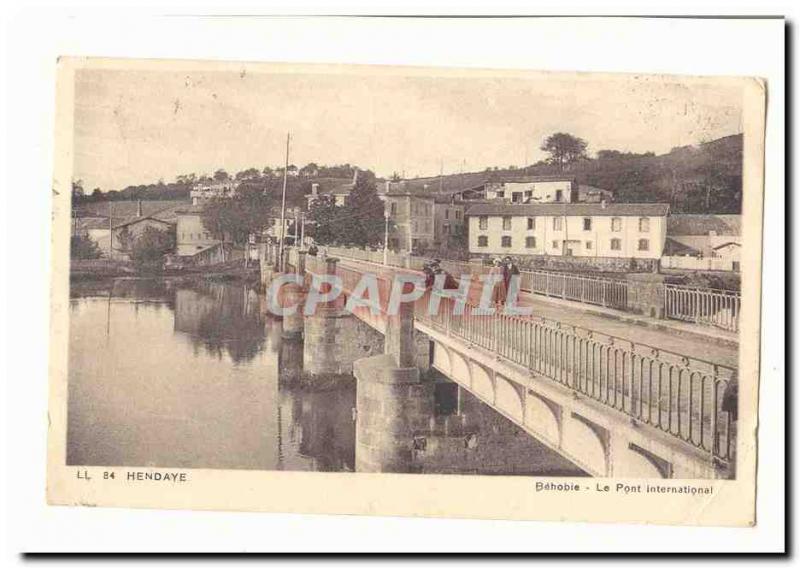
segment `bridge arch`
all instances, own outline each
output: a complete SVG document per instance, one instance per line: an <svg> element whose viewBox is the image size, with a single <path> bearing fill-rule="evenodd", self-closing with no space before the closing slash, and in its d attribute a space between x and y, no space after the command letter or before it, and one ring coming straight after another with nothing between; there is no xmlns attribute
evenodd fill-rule
<svg viewBox="0 0 800 568"><path fill-rule="evenodd" d="M565 423L563 443L565 451L571 455L580 458L581 465L585 466L592 473L603 476L609 475L610 468L609 447L610 436L608 431L579 414L572 412L569 420Z"/></svg>
<svg viewBox="0 0 800 568"><path fill-rule="evenodd" d="M522 422L524 414L524 404L520 387L503 376L499 374L495 376L495 402L496 406L517 421Z"/></svg>
<svg viewBox="0 0 800 568"><path fill-rule="evenodd" d="M621 476L639 478L662 478L667 479L672 477L672 465L668 462L649 451L633 443L629 443L627 451L617 473Z"/></svg>
<svg viewBox="0 0 800 568"><path fill-rule="evenodd" d="M560 406L546 398L532 391L528 391L526 402L525 425L542 438L547 441L555 447L561 446L561 418L562 412Z"/></svg>
<svg viewBox="0 0 800 568"><path fill-rule="evenodd" d="M451 351L442 343L437 341L433 341L434 347L433 365L446 375L452 375L452 358Z"/></svg>
<svg viewBox="0 0 800 568"><path fill-rule="evenodd" d="M470 384L473 391L480 397L491 404L494 402L495 390L495 381L492 372L476 362L472 361L470 365L471 373L471 380Z"/></svg>

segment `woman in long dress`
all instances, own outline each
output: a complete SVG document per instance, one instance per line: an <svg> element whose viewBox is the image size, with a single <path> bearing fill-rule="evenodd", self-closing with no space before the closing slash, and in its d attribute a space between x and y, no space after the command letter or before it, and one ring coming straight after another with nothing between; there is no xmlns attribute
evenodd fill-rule
<svg viewBox="0 0 800 568"><path fill-rule="evenodd" d="M499 259L494 259L492 268L489 270L490 280L494 282L494 285L491 298L494 305L500 305L505 303L506 299L506 290L504 278L504 267Z"/></svg>

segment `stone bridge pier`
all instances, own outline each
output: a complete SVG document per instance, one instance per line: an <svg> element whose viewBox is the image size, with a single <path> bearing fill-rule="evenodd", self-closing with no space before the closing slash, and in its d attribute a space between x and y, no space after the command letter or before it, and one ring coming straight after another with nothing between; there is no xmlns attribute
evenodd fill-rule
<svg viewBox="0 0 800 568"><path fill-rule="evenodd" d="M434 382L424 379L416 363L417 357L412 304L403 304L399 314L388 319L384 354L358 359L354 365L354 374L357 380L356 414L356 472L387 472L404 473L421 471L422 463L415 459L417 452L424 452L426 442L434 416Z"/></svg>
<svg viewBox="0 0 800 568"><path fill-rule="evenodd" d="M393 353L402 347L407 356L412 358L410 366L415 366L422 371L429 370L432 357L432 343L428 337L414 329L413 316L401 325L397 315L393 323L390 317L382 313L379 317L359 317L344 308L345 300L344 296L316 306L312 314L303 317L301 313L284 319L284 327L296 332L300 327L304 342L303 360L305 372L314 375L352 374L355 362L362 358L384 353ZM326 258L324 274L336 275L338 258ZM328 284L322 283L320 293L325 293ZM306 279L306 287L310 286L310 279ZM402 326L402 339L398 333ZM413 310L413 306L409 304L408 309Z"/></svg>

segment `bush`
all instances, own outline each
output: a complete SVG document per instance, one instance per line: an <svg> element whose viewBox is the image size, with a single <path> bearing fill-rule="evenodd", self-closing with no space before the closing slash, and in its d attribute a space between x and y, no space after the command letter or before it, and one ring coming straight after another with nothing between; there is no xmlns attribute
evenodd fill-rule
<svg viewBox="0 0 800 568"><path fill-rule="evenodd" d="M147 227L145 231L134 240L131 252L131 258L137 265L162 265L164 255L173 250L175 241L174 236L171 232L160 230L153 227Z"/></svg>
<svg viewBox="0 0 800 568"><path fill-rule="evenodd" d="M77 260L86 260L97 259L102 256L97 243L90 238L85 234L76 234L71 237L71 258Z"/></svg>

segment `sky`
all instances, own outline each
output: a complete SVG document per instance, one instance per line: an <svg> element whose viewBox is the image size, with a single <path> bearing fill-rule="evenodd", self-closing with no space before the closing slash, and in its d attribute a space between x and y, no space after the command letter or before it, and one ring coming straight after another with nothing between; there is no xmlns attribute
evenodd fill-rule
<svg viewBox="0 0 800 568"><path fill-rule="evenodd" d="M168 183L183 173L209 174L222 167L232 174L249 167L282 166L287 132L291 132L290 162L299 167L310 162L328 165L350 163L388 177L395 171L409 177L483 170L487 167L532 164L546 156L539 148L546 135L565 131L587 140L590 155L602 149L662 154L677 146L698 143L742 132L741 86L731 82L666 80L650 76L538 74L524 77L485 73L462 75L396 68L391 72L371 73L368 68L318 68L236 68L204 70L192 69L82 69L75 72L74 179L81 179L87 192L97 187L104 191L163 180Z"/></svg>

